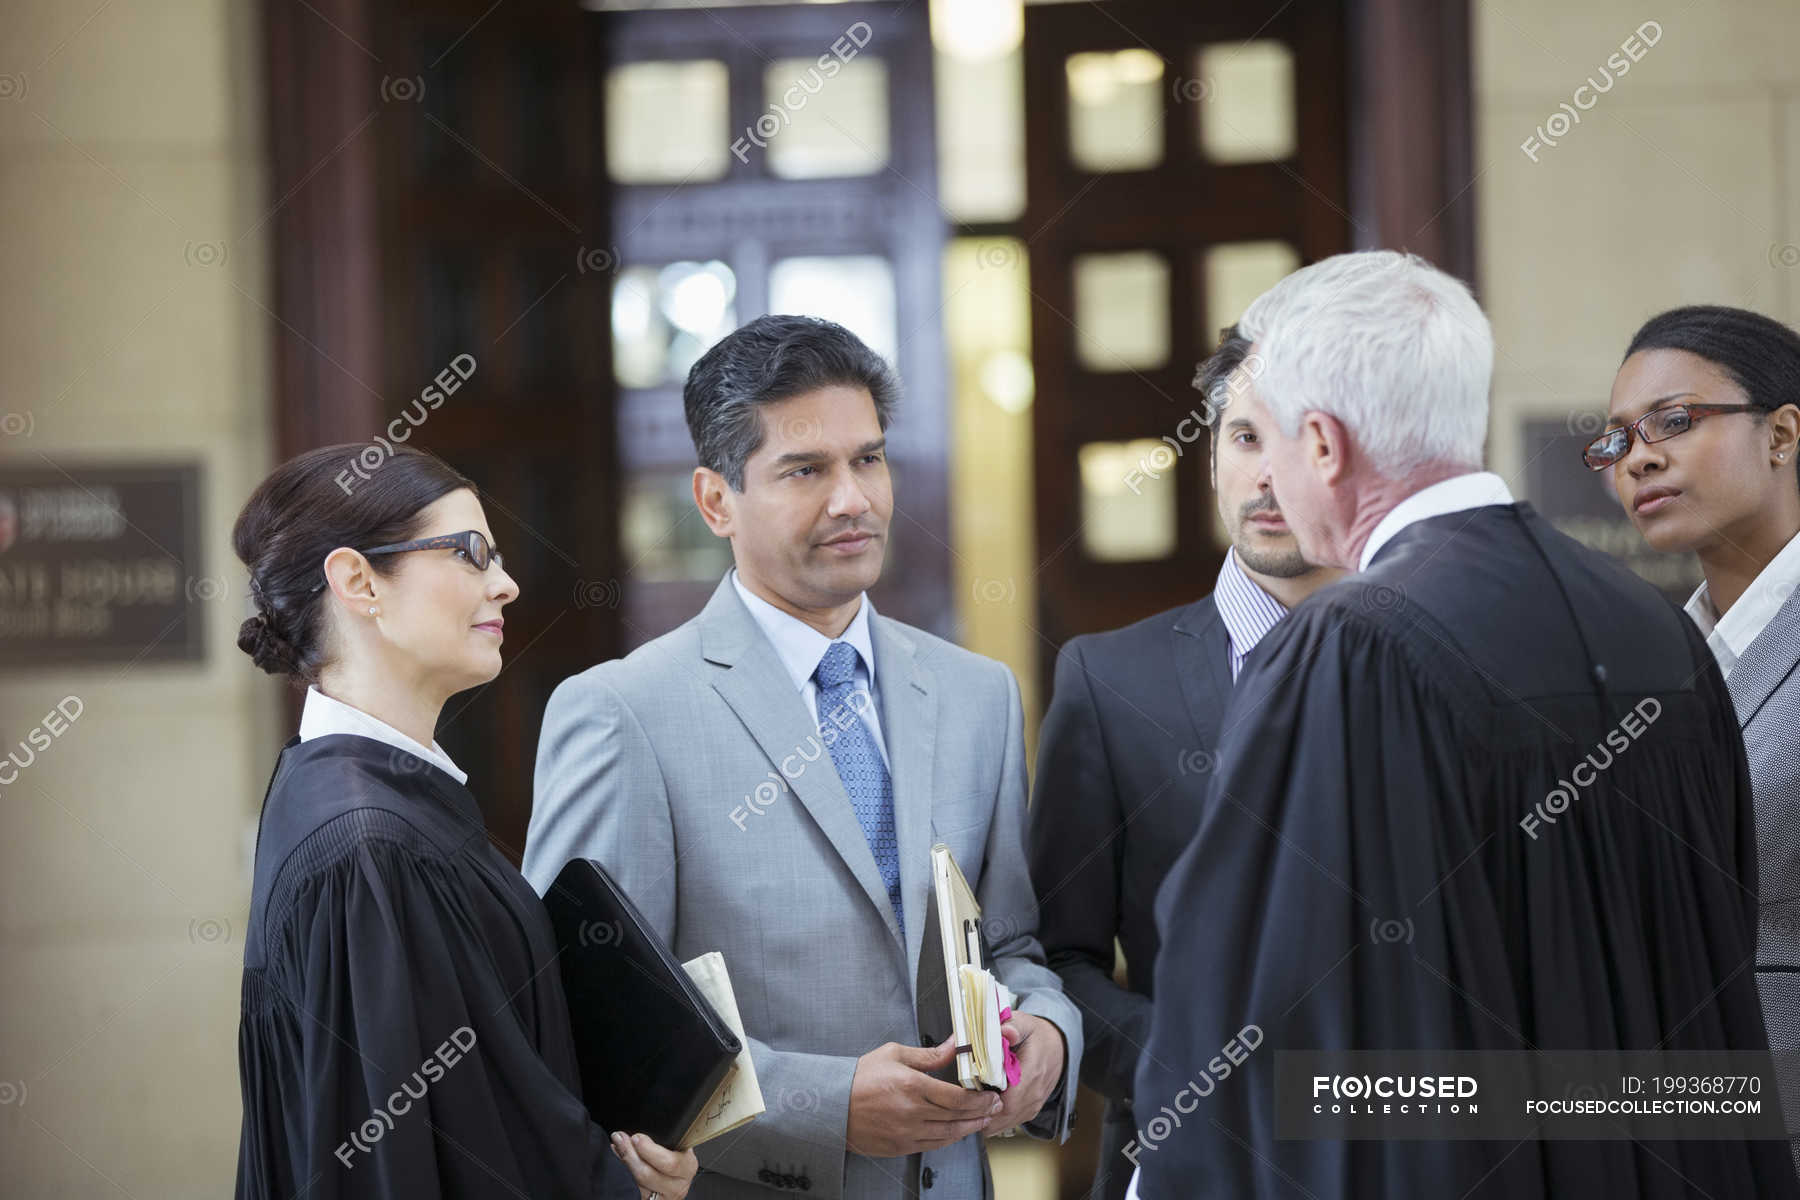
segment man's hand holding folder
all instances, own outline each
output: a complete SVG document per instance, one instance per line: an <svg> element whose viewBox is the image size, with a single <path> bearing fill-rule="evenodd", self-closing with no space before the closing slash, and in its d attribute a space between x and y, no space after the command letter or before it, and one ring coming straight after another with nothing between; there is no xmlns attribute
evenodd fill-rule
<svg viewBox="0 0 1800 1200"><path fill-rule="evenodd" d="M920 1048L889 1042L859 1058L850 1094L847 1139L855 1153L876 1157L896 1157L936 1149L988 1128L1005 1111L1000 1093L967 1089L932 1075L949 1067L957 1056L953 1037L934 1047Z"/></svg>
<svg viewBox="0 0 1800 1200"><path fill-rule="evenodd" d="M1012 994L985 968L980 933L980 906L945 844L932 850L932 888L923 953L921 993L922 1026L951 1029L950 1035L934 1046L918 1048L890 1042L858 1058L849 1099L847 1141L854 1152L873 1157L897 1157L942 1148L974 1133L1005 1134L1035 1117L1063 1074L1064 1039L1053 1023L1029 1014L1000 1013ZM1017 1052L1017 1083L1004 1068L1008 1046Z"/></svg>
<svg viewBox="0 0 1800 1200"><path fill-rule="evenodd" d="M1029 1121L1036 1116L1062 1076L1066 1051L1063 1035L1054 1023L1031 1014L1015 1013L1000 1025L1002 1036L1016 1051L1021 1072L1020 1081L999 1094L1003 1101L1000 1111L986 1131L988 1136L1000 1136Z"/></svg>

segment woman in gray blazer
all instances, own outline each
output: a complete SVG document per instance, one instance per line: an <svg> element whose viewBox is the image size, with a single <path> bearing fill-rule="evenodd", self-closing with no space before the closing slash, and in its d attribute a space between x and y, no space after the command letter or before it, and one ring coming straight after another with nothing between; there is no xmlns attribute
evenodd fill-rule
<svg viewBox="0 0 1800 1200"><path fill-rule="evenodd" d="M1739 309L1696 305L1652 317L1633 337L1611 391L1608 427L1583 453L1589 468L1609 471L1619 499L1652 549L1697 554L1706 577L1685 608L1704 634L1726 678L1745 742L1756 811L1760 909L1756 972L1770 1045L1778 1053L1800 1051L1800 476L1800 335L1777 320ZM1800 1082L1783 1073L1781 1090L1788 1131L1800 1130ZM1800 1138L1792 1143L1800 1165Z"/></svg>

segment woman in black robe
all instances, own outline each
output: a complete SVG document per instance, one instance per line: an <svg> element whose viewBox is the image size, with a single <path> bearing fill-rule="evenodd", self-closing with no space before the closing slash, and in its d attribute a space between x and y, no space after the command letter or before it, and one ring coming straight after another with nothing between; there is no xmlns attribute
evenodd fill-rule
<svg viewBox="0 0 1800 1200"><path fill-rule="evenodd" d="M238 1197L683 1197L698 1168L695 1156L598 1128L584 1110L552 928L533 890L487 840L480 810L455 765L430 738L447 697L490 680L500 671L501 609L518 594L492 543L473 485L434 457L404 449L365 478L345 470L362 446L315 449L280 467L252 496L234 527L234 549L249 569L259 613L243 624L238 643L262 669L310 683L300 734L281 751L264 803L245 956L239 1050L244 1113L237 1184Z"/></svg>

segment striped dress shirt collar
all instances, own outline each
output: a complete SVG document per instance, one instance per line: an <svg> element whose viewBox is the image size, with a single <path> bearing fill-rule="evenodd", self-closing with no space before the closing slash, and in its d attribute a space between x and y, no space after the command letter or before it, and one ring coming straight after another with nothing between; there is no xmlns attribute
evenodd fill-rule
<svg viewBox="0 0 1800 1200"><path fill-rule="evenodd" d="M1230 667L1233 681L1237 680L1247 655L1288 613L1289 609L1252 580L1239 565L1234 548L1226 556L1212 597L1228 634Z"/></svg>

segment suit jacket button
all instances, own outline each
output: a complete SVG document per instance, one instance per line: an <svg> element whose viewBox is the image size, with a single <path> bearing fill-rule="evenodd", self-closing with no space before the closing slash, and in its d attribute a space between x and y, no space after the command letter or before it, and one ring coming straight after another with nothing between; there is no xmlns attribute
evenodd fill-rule
<svg viewBox="0 0 1800 1200"><path fill-rule="evenodd" d="M927 1189L931 1188L934 1183L934 1174L933 1170L929 1165L923 1169L921 1181L923 1187Z"/></svg>

